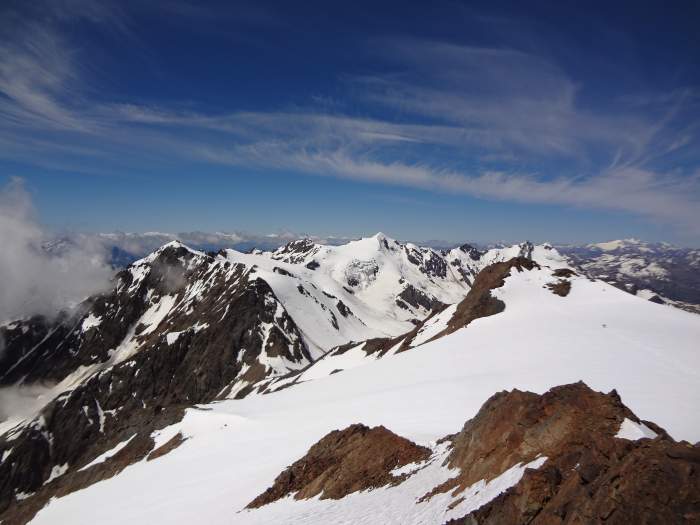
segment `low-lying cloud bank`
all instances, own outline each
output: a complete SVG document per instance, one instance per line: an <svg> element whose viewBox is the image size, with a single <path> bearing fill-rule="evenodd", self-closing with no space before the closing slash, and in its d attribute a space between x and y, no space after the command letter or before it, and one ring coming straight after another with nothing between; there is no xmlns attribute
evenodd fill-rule
<svg viewBox="0 0 700 525"><path fill-rule="evenodd" d="M114 272L106 262L104 247L87 239L78 243L69 250L52 252L43 248L49 237L37 221L31 199L21 179L12 179L9 184L0 190L0 237L2 244L0 251L0 281L2 288L0 295L0 323L36 314L51 316L62 309L73 307L85 298L106 288Z"/></svg>
<svg viewBox="0 0 700 525"><path fill-rule="evenodd" d="M5 387L0 388L0 423L9 420L14 421L18 421L31 416L48 403L55 393L51 387L35 384L33 385Z"/></svg>

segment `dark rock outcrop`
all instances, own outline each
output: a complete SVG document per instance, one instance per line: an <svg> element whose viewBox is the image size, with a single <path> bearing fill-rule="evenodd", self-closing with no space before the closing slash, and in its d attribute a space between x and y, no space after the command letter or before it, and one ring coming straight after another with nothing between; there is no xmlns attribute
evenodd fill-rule
<svg viewBox="0 0 700 525"><path fill-rule="evenodd" d="M299 331L266 282L254 276L256 271L174 245L162 249L153 259L119 273L112 292L95 298L74 321L57 320L58 326L42 325L37 319L10 328L25 336L8 339L8 352L21 358L4 370L3 380L10 382L22 376L38 381L60 381L84 365L91 373L72 390L49 402L34 419L0 437L0 510L0 520L26 512L55 493L59 484L46 483L54 469L68 464L69 470L59 478L78 482L61 481L60 486L85 486L86 479L77 469L112 447L126 434L150 435L156 421L168 425L181 417L183 407L212 400L227 393L238 384L246 385L237 395L243 395L271 373L265 364L270 357L293 363L312 361ZM83 321L89 317L99 320L99 330L88 326ZM20 501L16 494L35 494ZM136 461L151 450L132 456ZM125 351L121 360L114 357Z"/></svg>
<svg viewBox="0 0 700 525"><path fill-rule="evenodd" d="M469 244L464 244L460 245L458 249L469 256L472 260L477 261L480 259L484 252L481 251L475 247Z"/></svg>
<svg viewBox="0 0 700 525"><path fill-rule="evenodd" d="M406 476L393 476L390 471L407 464L425 460L430 456L430 449L419 446L406 439L396 435L382 426L372 428L359 424L355 424L341 431L333 431L312 446L304 457L293 464L277 477L273 485L249 504L247 508L256 508L270 503L294 493L296 499L307 499L320 494L321 499L339 499L351 493L397 483L403 480Z"/></svg>
<svg viewBox="0 0 700 525"><path fill-rule="evenodd" d="M562 297L567 297L571 289L571 282L565 279L561 279L557 281L547 284L546 287L550 289L555 295Z"/></svg>
<svg viewBox="0 0 700 525"><path fill-rule="evenodd" d="M477 276L468 294L459 304L453 317L448 323L447 329L435 337L441 337L466 326L474 320L502 312L505 308L505 304L491 294L491 290L501 287L514 268L519 272L540 268L537 263L528 258L522 257L516 257L508 261L494 263L484 268Z"/></svg>
<svg viewBox="0 0 700 525"><path fill-rule="evenodd" d="M293 264L300 264L308 258L318 252L320 246L316 244L310 239L298 239L290 242L274 251L271 255L273 259ZM314 267L310 267L310 269L315 269ZM312 260L308 263L311 264Z"/></svg>
<svg viewBox="0 0 700 525"><path fill-rule="evenodd" d="M422 308L428 311L433 311L440 310L446 306L441 302L434 298L429 296L425 293L412 285L408 284L398 296L396 303L401 307L406 308L405 304L411 305L415 308Z"/></svg>

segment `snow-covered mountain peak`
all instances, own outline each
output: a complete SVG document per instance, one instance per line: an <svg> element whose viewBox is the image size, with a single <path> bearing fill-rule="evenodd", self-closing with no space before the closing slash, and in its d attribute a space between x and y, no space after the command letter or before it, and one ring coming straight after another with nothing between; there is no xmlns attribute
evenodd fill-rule
<svg viewBox="0 0 700 525"><path fill-rule="evenodd" d="M159 248L145 257L134 262L131 266L140 266L144 264L152 264L159 260L166 260L173 263L178 258L182 263L186 260L191 260L193 257L199 259L206 257L205 253L191 248L177 239L164 244Z"/></svg>

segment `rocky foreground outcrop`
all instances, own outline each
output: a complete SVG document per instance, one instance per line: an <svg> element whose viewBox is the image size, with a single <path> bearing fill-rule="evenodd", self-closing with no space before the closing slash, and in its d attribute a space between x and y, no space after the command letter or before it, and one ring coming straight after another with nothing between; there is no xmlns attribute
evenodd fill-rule
<svg viewBox="0 0 700 525"><path fill-rule="evenodd" d="M418 445L393 433L382 426L371 428L361 424L355 424L341 431L333 431L323 438L310 449L306 456L289 467L276 479L274 485L250 503L249 507L253 508L263 506L289 494L294 494L296 499L305 499L320 495L321 499L339 499L352 492L371 489L401 482L406 476L395 476L390 471L408 464L428 459L431 453L430 449Z"/></svg>
<svg viewBox="0 0 700 525"><path fill-rule="evenodd" d="M313 446L306 455L280 474L273 485L249 504L251 510L290 496L302 500L315 497L339 499L362 490L396 490L412 476L418 476L431 462L442 461L446 480L434 486L423 486L423 496L406 501L406 505L415 505L416 523L424 523L425 507L439 499L444 523L472 524L700 523L700 447L674 440L661 428L650 422L640 421L623 403L615 391L605 394L595 392L581 382L554 388L542 395L516 390L494 394L458 434L445 437L433 453L381 427L370 429L362 425L353 425L344 430L330 433ZM539 467L523 469L508 488L485 501L478 492L488 493L488 484L523 465ZM404 472L395 468L415 462L417 468ZM447 445L447 452L441 456L436 450Z"/></svg>

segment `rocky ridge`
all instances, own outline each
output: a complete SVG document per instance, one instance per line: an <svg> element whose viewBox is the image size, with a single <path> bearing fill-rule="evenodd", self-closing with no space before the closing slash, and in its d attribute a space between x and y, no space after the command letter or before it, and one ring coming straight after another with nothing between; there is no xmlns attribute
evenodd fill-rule
<svg viewBox="0 0 700 525"><path fill-rule="evenodd" d="M414 501L416 515L424 515L432 501L439 500L440 512L450 524L544 523L693 523L700 519L700 448L685 442L676 442L661 428L648 421L640 421L623 403L615 391L605 394L595 392L581 382L554 388L542 395L515 390L497 393L486 402L476 416L467 422L459 433L446 437L434 446L432 454L381 427L371 429L359 424L329 434L312 447L306 455L283 472L269 489L249 504L250 513L292 495L300 506L305 500L321 493L322 498L340 499L362 491L366 498L380 486L386 495L440 462L447 479L417 495ZM514 470L520 474L511 477L502 491L494 493L487 488ZM363 484L338 481L360 479L364 476L371 481ZM413 457L414 468L396 469L408 464ZM336 447L349 451L349 457L338 453Z"/></svg>

